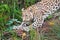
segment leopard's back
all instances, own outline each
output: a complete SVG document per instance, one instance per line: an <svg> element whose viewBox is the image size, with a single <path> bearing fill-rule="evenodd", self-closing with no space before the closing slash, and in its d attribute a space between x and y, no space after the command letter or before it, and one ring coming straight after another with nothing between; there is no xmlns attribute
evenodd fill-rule
<svg viewBox="0 0 60 40"><path fill-rule="evenodd" d="M53 10L53 12L57 10L58 8L59 10L60 4L60 0L43 0L40 2L36 3L36 4L31 6L26 9L26 10L30 10L28 11L32 12L33 15L37 15L39 14L35 12L39 11L43 13L42 14L46 13L47 12L52 12Z"/></svg>

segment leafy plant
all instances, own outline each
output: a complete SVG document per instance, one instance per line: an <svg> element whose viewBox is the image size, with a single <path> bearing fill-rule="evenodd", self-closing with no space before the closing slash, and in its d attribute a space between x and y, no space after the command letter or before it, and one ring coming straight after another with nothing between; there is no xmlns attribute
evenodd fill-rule
<svg viewBox="0 0 60 40"><path fill-rule="evenodd" d="M49 19L53 18L53 15L49 15L45 20L49 20Z"/></svg>
<svg viewBox="0 0 60 40"><path fill-rule="evenodd" d="M36 39L36 35L37 35L35 30L33 29L31 29L30 32L30 40L35 40Z"/></svg>

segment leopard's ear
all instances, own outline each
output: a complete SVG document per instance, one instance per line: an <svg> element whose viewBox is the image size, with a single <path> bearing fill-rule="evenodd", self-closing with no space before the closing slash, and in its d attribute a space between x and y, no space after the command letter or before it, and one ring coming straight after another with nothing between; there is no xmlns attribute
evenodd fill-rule
<svg viewBox="0 0 60 40"><path fill-rule="evenodd" d="M24 8L22 8L22 13L24 10Z"/></svg>

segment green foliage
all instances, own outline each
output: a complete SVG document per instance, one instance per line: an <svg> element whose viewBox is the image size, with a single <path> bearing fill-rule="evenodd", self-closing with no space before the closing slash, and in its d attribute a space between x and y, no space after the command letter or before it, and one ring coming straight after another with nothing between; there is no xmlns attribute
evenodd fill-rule
<svg viewBox="0 0 60 40"><path fill-rule="evenodd" d="M30 40L34 40L36 37L36 31L33 29L31 29L30 32Z"/></svg>
<svg viewBox="0 0 60 40"><path fill-rule="evenodd" d="M0 39L5 40L7 40L11 38L13 39L11 40L21 40L21 38L17 36L16 32L13 30L11 31L10 31L6 34L1 36L3 37ZM5 32L7 32L6 30Z"/></svg>
<svg viewBox="0 0 60 40"><path fill-rule="evenodd" d="M60 24L55 24L52 28L53 32L57 35L58 38L60 38Z"/></svg>
<svg viewBox="0 0 60 40"><path fill-rule="evenodd" d="M49 15L45 20L49 20L49 19L53 18L53 15Z"/></svg>
<svg viewBox="0 0 60 40"><path fill-rule="evenodd" d="M26 7L27 7L35 3L36 0L25 0L25 3Z"/></svg>
<svg viewBox="0 0 60 40"><path fill-rule="evenodd" d="M4 5L0 5L0 13L1 13L4 12L2 13L6 12L10 12L10 9L8 5L6 4L2 4Z"/></svg>
<svg viewBox="0 0 60 40"><path fill-rule="evenodd" d="M18 19L12 19L8 21L6 25L8 26L5 31L12 31L14 26L16 26L16 27L21 24L20 20L19 22Z"/></svg>
<svg viewBox="0 0 60 40"><path fill-rule="evenodd" d="M13 2L14 3L10 4L5 3L7 4L3 3L3 5L1 2L0 7L0 29L4 31L5 31L6 27L8 31L8 28L10 30L11 29L12 31L12 27L14 26L11 26L15 24L12 23L16 22L16 24L15 25L20 24L22 21L22 17L21 19L22 14L21 10L20 10L16 4L17 4L17 1L13 1ZM7 0L7 2L8 2L8 1Z"/></svg>

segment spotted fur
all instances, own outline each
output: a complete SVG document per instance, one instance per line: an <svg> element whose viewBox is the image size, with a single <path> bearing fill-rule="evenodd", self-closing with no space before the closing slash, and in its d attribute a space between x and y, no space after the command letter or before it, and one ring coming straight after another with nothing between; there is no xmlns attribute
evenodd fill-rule
<svg viewBox="0 0 60 40"><path fill-rule="evenodd" d="M41 27L43 23L45 18L46 18L50 15L56 11L60 8L60 0L42 0L42 1L35 4L22 11L22 17L24 22L31 22L33 19L33 23L31 24L33 28L40 27Z"/></svg>

